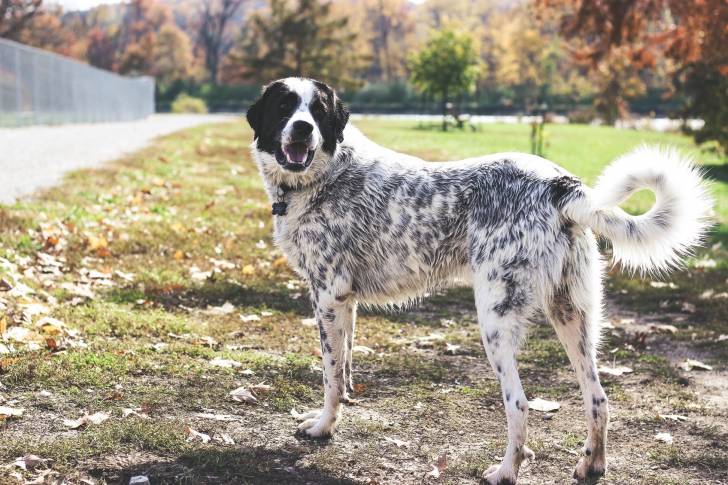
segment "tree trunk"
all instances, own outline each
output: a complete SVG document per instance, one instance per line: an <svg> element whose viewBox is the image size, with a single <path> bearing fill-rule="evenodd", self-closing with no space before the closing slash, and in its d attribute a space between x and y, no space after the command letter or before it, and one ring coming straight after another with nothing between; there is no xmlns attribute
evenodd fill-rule
<svg viewBox="0 0 728 485"><path fill-rule="evenodd" d="M442 122L442 131L447 131L447 114L448 106L447 106L449 101L448 90L446 86L443 93L442 110L443 117Z"/></svg>

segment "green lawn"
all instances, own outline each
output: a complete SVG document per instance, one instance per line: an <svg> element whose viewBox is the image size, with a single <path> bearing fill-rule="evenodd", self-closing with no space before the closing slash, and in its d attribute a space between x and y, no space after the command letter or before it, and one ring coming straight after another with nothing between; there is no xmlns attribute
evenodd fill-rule
<svg viewBox="0 0 728 485"><path fill-rule="evenodd" d="M337 436L327 443L294 436L296 421L290 413L320 407L322 396L318 331L304 320L313 314L303 285L272 242L270 207L248 149L252 132L241 122L194 128L162 138L145 149L100 169L71 173L63 183L33 199L0 208L0 406L24 410L21 416L0 415L0 483L23 483L18 479L81 483L127 483L132 475L147 475L153 483L216 483L417 484L436 481L427 475L437 463L442 471L437 483L477 484L481 473L503 455L506 421L497 382L481 348L471 290L459 288L436 294L401 313L362 310L358 315L356 345L366 346L353 354L357 406L347 407ZM633 368L634 373L602 377L612 407L607 483L641 484L716 483L728 474L728 350L720 335L728 335L728 260L725 249L715 244L690 261L688 269L670 276L671 286L610 272L606 281L607 319L617 327L606 332L601 363ZM526 395L559 401L562 409L550 416L532 412L528 440L538 459L521 470L524 483L568 483L585 434L581 397L572 371L551 327L538 320L518 359ZM528 146L528 127L485 124L477 133L443 133L417 128L415 123L365 121L357 124L379 143L431 159L453 159L502 150L525 150ZM578 126L550 126L548 157L591 182L604 164L641 141L673 143L702 157L686 137ZM258 404L237 403L228 394L240 386L255 390ZM714 366L714 371L682 371L678 366L687 356ZM74 429L63 422L100 412L109 418ZM12 462L28 453L49 460L21 469ZM726 173L715 157L703 159L716 179ZM714 184L720 201L726 202L726 176ZM654 440L659 432L670 432L673 445ZM728 203L717 211L724 228ZM659 414L685 416L685 420L660 419Z"/></svg>

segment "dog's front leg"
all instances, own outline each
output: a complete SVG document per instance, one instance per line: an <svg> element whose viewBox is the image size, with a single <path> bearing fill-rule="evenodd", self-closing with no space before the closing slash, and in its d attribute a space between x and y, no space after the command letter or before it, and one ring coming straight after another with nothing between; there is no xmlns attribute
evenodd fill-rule
<svg viewBox="0 0 728 485"><path fill-rule="evenodd" d="M319 412L310 413L299 426L299 430L311 437L326 437L331 435L340 416L342 398L345 394L346 384L345 376L347 329L351 327L351 322L354 317L354 307L352 303L339 301L332 295L320 293L315 300L315 315L320 333L320 340L323 363L324 403L323 409Z"/></svg>

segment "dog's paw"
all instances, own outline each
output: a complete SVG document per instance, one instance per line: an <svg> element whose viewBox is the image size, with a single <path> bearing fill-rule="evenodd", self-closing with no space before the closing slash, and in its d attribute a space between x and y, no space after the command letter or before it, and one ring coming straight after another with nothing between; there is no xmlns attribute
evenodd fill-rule
<svg viewBox="0 0 728 485"><path fill-rule="evenodd" d="M324 416L319 415L319 416L307 419L298 425L298 433L310 438L328 438L332 436L336 421L335 419L328 419Z"/></svg>
<svg viewBox="0 0 728 485"><path fill-rule="evenodd" d="M594 460L589 459L589 457L582 457L577 464L573 474L574 482L580 484L593 484L597 482L601 476L603 476L605 472L605 467L603 463L598 463Z"/></svg>
<svg viewBox="0 0 728 485"><path fill-rule="evenodd" d="M510 470L505 469L502 465L493 465L484 472L482 476L482 483L489 485L516 485L516 476L512 474Z"/></svg>
<svg viewBox="0 0 728 485"><path fill-rule="evenodd" d="M534 461L535 459L535 453L528 447L524 445L521 450L521 460L524 461Z"/></svg>

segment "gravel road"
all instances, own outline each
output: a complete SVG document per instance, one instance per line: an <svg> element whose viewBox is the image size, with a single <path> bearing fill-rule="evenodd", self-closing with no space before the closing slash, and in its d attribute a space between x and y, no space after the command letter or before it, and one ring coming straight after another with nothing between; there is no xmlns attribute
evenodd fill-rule
<svg viewBox="0 0 728 485"><path fill-rule="evenodd" d="M143 148L149 141L159 136L197 125L236 120L232 115L154 115L144 120L127 122L46 126L0 129L0 203L11 203L40 189L54 185L69 171L86 167L93 167Z"/></svg>

